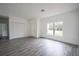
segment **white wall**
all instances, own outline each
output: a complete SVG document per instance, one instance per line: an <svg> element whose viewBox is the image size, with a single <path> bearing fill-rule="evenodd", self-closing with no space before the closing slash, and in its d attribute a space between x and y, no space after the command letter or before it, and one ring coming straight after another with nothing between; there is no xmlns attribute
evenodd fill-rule
<svg viewBox="0 0 79 59"><path fill-rule="evenodd" d="M38 38L40 35L40 19L36 18L32 18L34 19L30 19L29 22L29 28L30 26L29 31L29 36L33 36Z"/></svg>
<svg viewBox="0 0 79 59"><path fill-rule="evenodd" d="M36 24L37 26L36 21L35 19L30 19L29 22L29 36L35 36L36 38Z"/></svg>
<svg viewBox="0 0 79 59"><path fill-rule="evenodd" d="M77 10L75 11L74 11L62 14L54 16L52 16L45 18L41 18L40 21L40 36L43 37L51 38L57 40L70 43L79 45L79 22L78 24L79 20L79 11ZM47 35L47 23L52 22L60 22L58 21L63 21L64 23L64 29L63 27L64 36L63 37L59 37L51 36Z"/></svg>
<svg viewBox="0 0 79 59"><path fill-rule="evenodd" d="M37 38L40 37L40 19L37 19Z"/></svg>
<svg viewBox="0 0 79 59"><path fill-rule="evenodd" d="M28 35L28 21L25 19L21 19L23 18L9 16L9 31L10 39L23 37L27 37Z"/></svg>

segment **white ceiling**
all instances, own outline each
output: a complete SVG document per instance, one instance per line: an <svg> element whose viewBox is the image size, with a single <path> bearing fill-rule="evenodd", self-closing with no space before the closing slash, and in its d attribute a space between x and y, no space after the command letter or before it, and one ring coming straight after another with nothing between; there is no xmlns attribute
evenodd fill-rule
<svg viewBox="0 0 79 59"><path fill-rule="evenodd" d="M37 17L35 18L45 17L52 16L66 12L71 11L77 9L79 9L79 4L75 3L64 3L66 4L62 3L20 3L16 4L18 3L14 4L15 3L3 4L1 2L0 7L0 15L4 15L13 16L25 18L28 19L33 18ZM45 9L45 12L41 12L41 9Z"/></svg>

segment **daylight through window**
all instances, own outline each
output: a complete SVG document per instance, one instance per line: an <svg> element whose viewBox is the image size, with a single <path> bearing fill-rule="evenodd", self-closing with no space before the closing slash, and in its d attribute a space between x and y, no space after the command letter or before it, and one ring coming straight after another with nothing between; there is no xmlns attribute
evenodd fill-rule
<svg viewBox="0 0 79 59"><path fill-rule="evenodd" d="M63 22L57 22L53 23L48 23L47 26L47 34L50 35L54 36L58 36L62 37L63 35Z"/></svg>

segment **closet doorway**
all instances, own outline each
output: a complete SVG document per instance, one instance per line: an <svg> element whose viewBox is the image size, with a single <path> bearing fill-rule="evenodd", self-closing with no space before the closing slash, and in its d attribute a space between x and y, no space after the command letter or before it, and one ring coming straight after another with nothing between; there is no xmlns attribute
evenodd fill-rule
<svg viewBox="0 0 79 59"><path fill-rule="evenodd" d="M0 23L0 39L8 39L9 35L8 37L8 24Z"/></svg>
<svg viewBox="0 0 79 59"><path fill-rule="evenodd" d="M9 18L4 16L0 16L0 40L7 39L9 39Z"/></svg>

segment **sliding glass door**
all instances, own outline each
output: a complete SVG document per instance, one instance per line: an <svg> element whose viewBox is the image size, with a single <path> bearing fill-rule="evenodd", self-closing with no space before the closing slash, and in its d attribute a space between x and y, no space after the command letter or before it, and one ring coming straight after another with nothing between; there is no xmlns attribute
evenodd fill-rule
<svg viewBox="0 0 79 59"><path fill-rule="evenodd" d="M63 22L50 22L52 23L48 23L47 26L47 35L49 35L57 37L57 36L62 37L63 35Z"/></svg>

